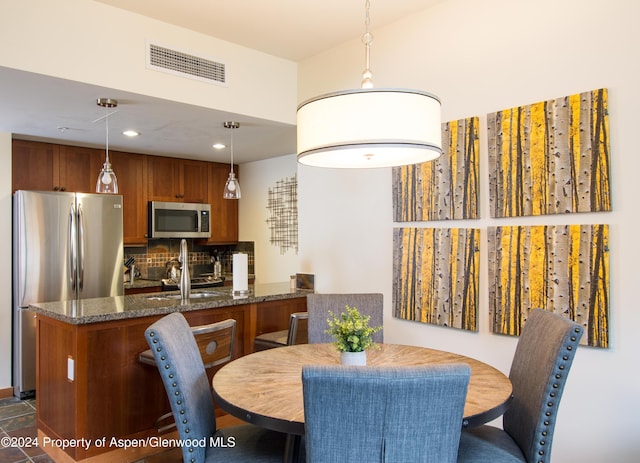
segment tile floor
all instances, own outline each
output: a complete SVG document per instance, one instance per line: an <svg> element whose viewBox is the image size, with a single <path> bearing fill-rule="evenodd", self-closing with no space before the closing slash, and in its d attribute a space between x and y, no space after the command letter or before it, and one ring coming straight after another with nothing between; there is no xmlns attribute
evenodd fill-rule
<svg viewBox="0 0 640 463"><path fill-rule="evenodd" d="M15 438L14 444L23 444L36 437L37 433L35 422L35 399L27 400L21 400L14 397L0 400L0 438L3 442L0 446L0 463L44 463L55 462L41 448L25 445L5 445L6 438ZM179 463L183 461L180 448L165 451L135 462L137 463Z"/></svg>
<svg viewBox="0 0 640 463"><path fill-rule="evenodd" d="M7 445L6 438L14 438L13 444L24 444L35 438L37 434L35 423L35 400L20 400L16 398L8 398L4 399L0 399L0 438L2 438L2 445L0 445L0 462L4 463L31 462L36 462L41 463L54 461L41 449L34 446L24 445L20 446L16 445Z"/></svg>

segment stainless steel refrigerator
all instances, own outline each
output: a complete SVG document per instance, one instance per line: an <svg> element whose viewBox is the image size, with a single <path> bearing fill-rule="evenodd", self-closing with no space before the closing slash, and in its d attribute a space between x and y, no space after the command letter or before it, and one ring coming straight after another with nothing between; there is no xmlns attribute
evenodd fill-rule
<svg viewBox="0 0 640 463"><path fill-rule="evenodd" d="M24 398L33 396L35 391L35 314L27 309L30 303L118 296L123 294L123 217L122 196L65 192L20 191L14 193L13 226L13 373L14 396Z"/></svg>

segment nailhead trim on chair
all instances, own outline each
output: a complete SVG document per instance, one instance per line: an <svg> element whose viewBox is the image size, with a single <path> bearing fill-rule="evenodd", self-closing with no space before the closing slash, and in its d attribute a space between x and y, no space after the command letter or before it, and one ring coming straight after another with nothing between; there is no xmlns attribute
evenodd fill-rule
<svg viewBox="0 0 640 463"><path fill-rule="evenodd" d="M173 395L177 397L176 403L179 407L182 405L181 395L180 390L176 388L178 387L177 382L173 381L172 386L175 390ZM186 426L188 423L188 421L185 417L181 422L185 427L185 433L189 433L190 429ZM167 370L171 369L171 364L167 363L163 366ZM157 345L156 351L161 353L162 347ZM155 332L150 332L149 334L150 338L155 336ZM174 374L169 372L169 378L174 379ZM185 410L181 409L179 413L184 416ZM161 356L161 361L166 361L166 356ZM187 450L191 453L195 450L192 447ZM153 339L153 343L156 344L158 343L158 339ZM191 458L191 463L195 462L195 458Z"/></svg>
<svg viewBox="0 0 640 463"><path fill-rule="evenodd" d="M541 431L541 438L539 442L540 449L538 451L538 455L544 457L545 453L545 447L547 443L544 437L548 436L549 432L548 428L551 424L551 420L545 420L543 423L545 427ZM546 417L552 417L556 405L554 401L551 400L546 404L548 408L545 412ZM556 380L562 380L562 373L565 369L565 364L561 364L557 366L557 370L554 376ZM566 344L565 349L571 354L566 354L562 356L562 361L568 361L573 353L573 346ZM555 382L551 385L552 389L549 393L550 398L554 399L557 395L555 391L561 386ZM576 342L577 337L575 335L570 337L570 342ZM545 463L544 458L542 458L536 463ZM575 329L575 333L580 333L579 329Z"/></svg>

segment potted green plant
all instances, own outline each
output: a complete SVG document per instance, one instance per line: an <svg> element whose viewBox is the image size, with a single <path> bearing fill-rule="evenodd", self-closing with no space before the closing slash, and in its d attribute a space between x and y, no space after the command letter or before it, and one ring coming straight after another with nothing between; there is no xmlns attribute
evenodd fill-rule
<svg viewBox="0 0 640 463"><path fill-rule="evenodd" d="M366 365L366 349L375 346L372 335L381 330L383 326L373 327L369 326L370 316L360 314L356 307L347 306L345 306L346 312L338 315L329 310L330 317L327 320L329 328L325 331L336 339L334 343L341 355L341 363L345 365Z"/></svg>

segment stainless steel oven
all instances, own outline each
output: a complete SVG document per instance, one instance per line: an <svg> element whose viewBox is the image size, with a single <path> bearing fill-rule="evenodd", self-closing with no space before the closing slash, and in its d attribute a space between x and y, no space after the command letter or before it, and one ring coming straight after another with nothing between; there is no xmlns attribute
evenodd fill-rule
<svg viewBox="0 0 640 463"><path fill-rule="evenodd" d="M149 238L209 238L211 235L210 204L149 201Z"/></svg>

